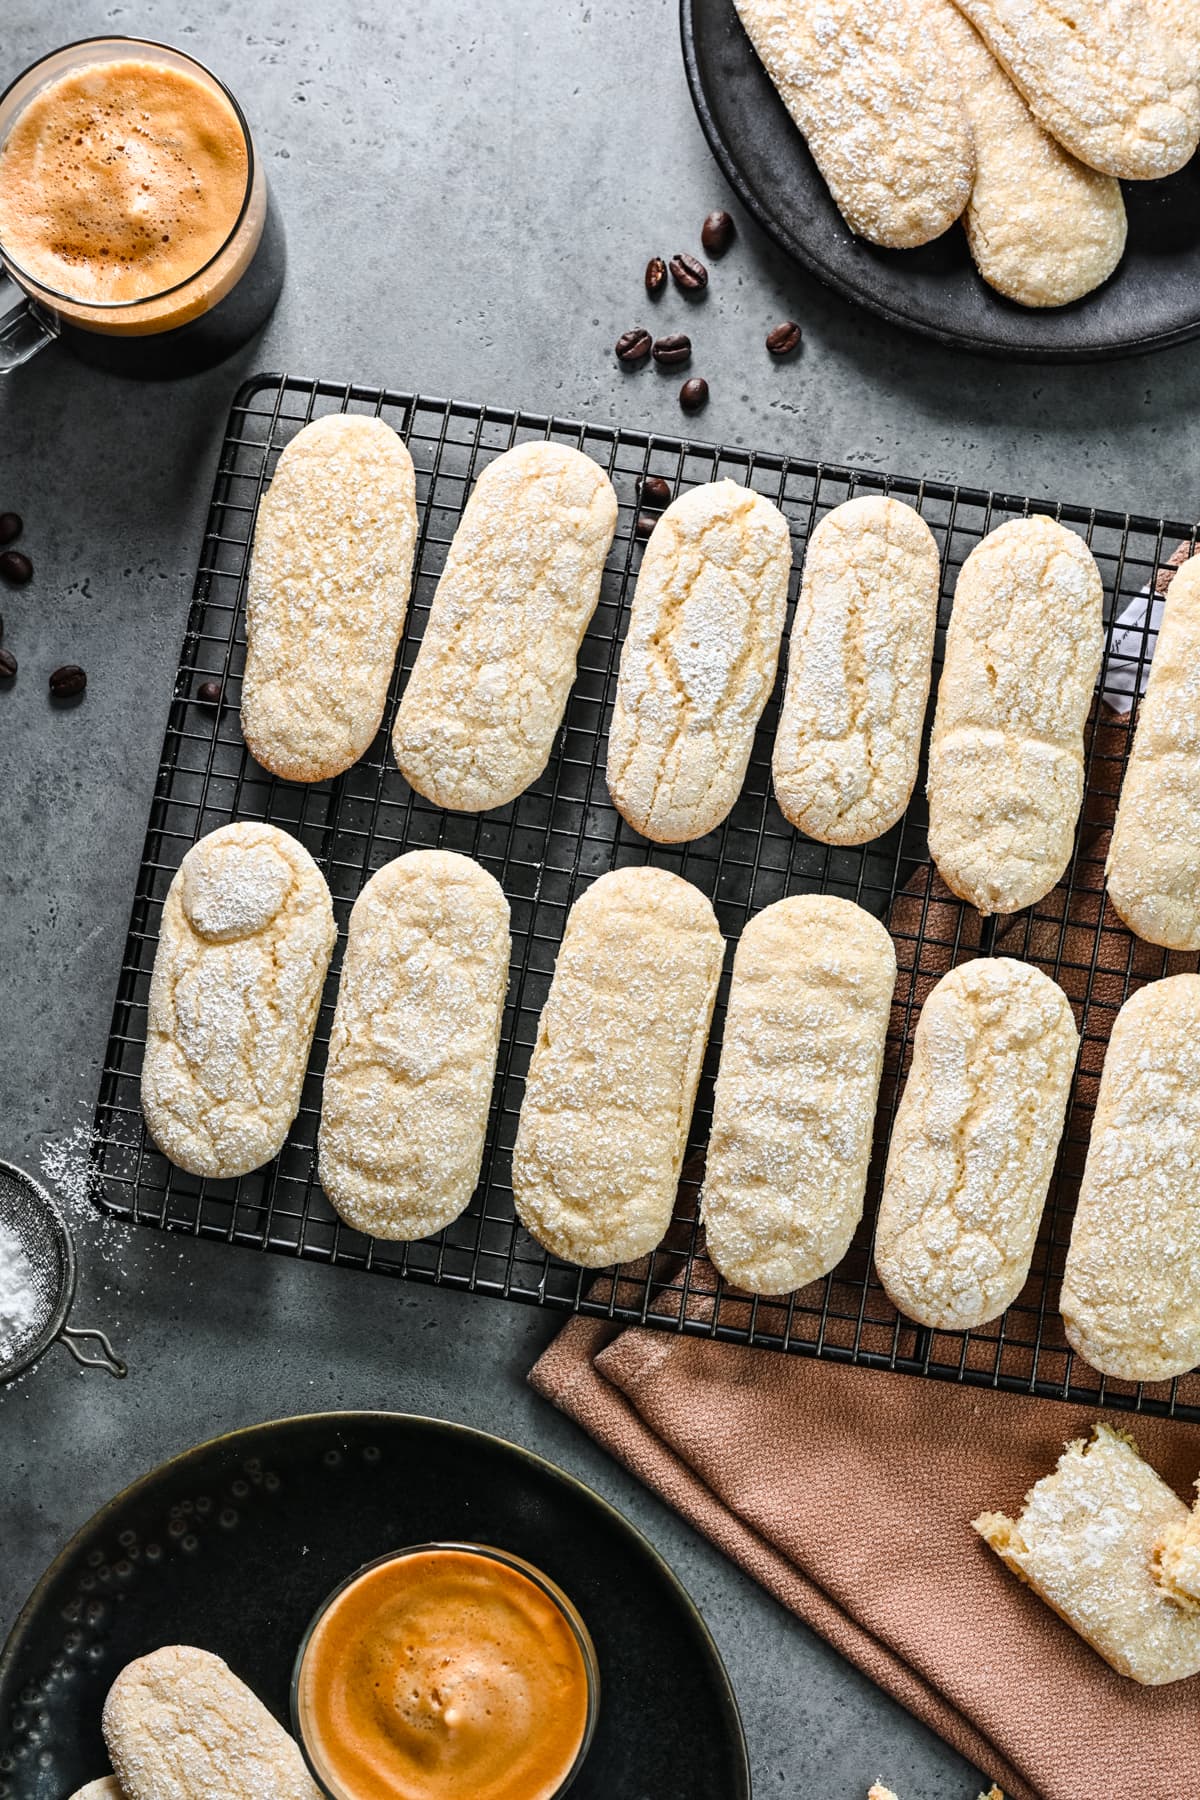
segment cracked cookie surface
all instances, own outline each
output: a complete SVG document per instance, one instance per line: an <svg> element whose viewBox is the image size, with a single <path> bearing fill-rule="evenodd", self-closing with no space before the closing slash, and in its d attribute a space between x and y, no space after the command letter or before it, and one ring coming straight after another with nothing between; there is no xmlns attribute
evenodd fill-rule
<svg viewBox="0 0 1200 1800"><path fill-rule="evenodd" d="M567 445L539 441L521 444L488 464L479 477L452 541L414 665L398 709L392 743L401 772L416 791L443 807L474 812L499 807L523 792L545 769L575 675L578 652L599 598L602 575L617 521L617 500L608 476L593 460Z"/></svg>
<svg viewBox="0 0 1200 1800"><path fill-rule="evenodd" d="M1183 1502L1139 1454L1131 1439L1099 1423L1090 1442L1080 1439L1068 1444L1055 1470L1034 1485L1018 1518L987 1512L973 1522L974 1528L1012 1571L1121 1674L1145 1685L1160 1685L1200 1673L1200 1614L1190 1614L1161 1593L1151 1571L1154 1547L1165 1529L1189 1516Z"/></svg>
<svg viewBox="0 0 1200 1800"><path fill-rule="evenodd" d="M569 915L528 1072L513 1159L513 1197L521 1223L550 1252L586 1267L603 1267L645 1255L659 1244L671 1219L723 958L723 941L710 903L691 883L657 867L635 866L604 874L577 900Z"/></svg>
<svg viewBox="0 0 1200 1800"><path fill-rule="evenodd" d="M875 243L895 248L916 247L942 234L960 216L968 200L974 163L970 128L942 45L924 18L920 0L872 0L870 7L844 0L735 0L736 9L758 56L805 140L838 208L851 230Z"/></svg>
<svg viewBox="0 0 1200 1800"><path fill-rule="evenodd" d="M1107 892L1120 917L1138 936L1154 944L1181 950L1200 950L1200 556L1194 556L1180 567L1168 590L1146 691L1139 705L1133 743L1123 781L1106 867Z"/></svg>
<svg viewBox="0 0 1200 1800"><path fill-rule="evenodd" d="M1045 127L1077 159L1108 175L1128 179L1154 179L1176 172L1190 160L1200 143L1200 86L1179 47L1153 23L1143 0L985 0L955 0Z"/></svg>
<svg viewBox="0 0 1200 1800"><path fill-rule="evenodd" d="M1083 791L1085 725L1103 650L1102 581L1091 551L1078 535L1041 515L1008 522L989 534L969 555L958 577L938 691L928 764L929 850L947 887L985 914L1016 912L1043 897L1059 881L1070 859Z"/></svg>
<svg viewBox="0 0 1200 1800"><path fill-rule="evenodd" d="M806 834L826 843L860 844L882 835L904 812L917 777L922 729L929 690L940 581L939 557L932 533L914 509L888 497L870 496L843 503L821 519L810 539L790 638L787 682L771 762L776 798L786 818Z"/></svg>
<svg viewBox="0 0 1200 1800"><path fill-rule="evenodd" d="M963 222L973 260L983 279L1004 296L1030 307L1060 307L1094 290L1112 274L1123 253L1128 229L1125 208L1118 181L1078 161L1037 121L1026 101L953 0L923 0L928 14L962 83L962 97L975 134L976 172Z"/></svg>
<svg viewBox="0 0 1200 1800"><path fill-rule="evenodd" d="M1200 975L1180 974L1150 983L1131 997L1118 1014L1107 1048L1059 1302L1069 1343L1090 1365L1108 1375L1133 1381L1158 1381L1182 1374L1200 1362Z"/></svg>
<svg viewBox="0 0 1200 1800"><path fill-rule="evenodd" d="M788 1293L830 1271L844 1256L862 1214L876 1104L896 972L895 950L884 925L854 903L834 896L801 895L778 901L755 916L742 933L735 957L715 1097L702 1200L708 1255L724 1278L739 1289L762 1294Z"/></svg>
<svg viewBox="0 0 1200 1800"><path fill-rule="evenodd" d="M691 489L666 508L645 547L621 658L608 750L607 779L612 802L635 830L657 842L687 842L715 829L732 809L744 780L757 724L773 687L785 614L792 553L788 523L772 502L728 479Z"/></svg>
<svg viewBox="0 0 1200 1800"><path fill-rule="evenodd" d="M128 1665L110 1688L103 1714L104 1737L126 1800L319 1800L321 1794L306 1772L298 1746L247 1686L218 1657L202 1649L168 1645Z"/></svg>
<svg viewBox="0 0 1200 1800"><path fill-rule="evenodd" d="M900 1312L921 1324L947 1330L970 1330L999 1316L1018 1296L1027 1278L1062 1128L1079 1039L1069 1003L1059 986L1031 965L1000 956L964 962L939 980L924 1003L915 1034L911 1067L893 1126L876 1231L876 1266L884 1288Z"/></svg>
<svg viewBox="0 0 1200 1800"><path fill-rule="evenodd" d="M308 424L285 448L258 512L246 602L247 647L241 706L242 731L249 749L258 762L281 778L312 783L344 772L366 751L379 728L406 614L416 537L415 480L411 455L396 433L379 419L338 413Z"/></svg>
<svg viewBox="0 0 1200 1800"><path fill-rule="evenodd" d="M278 1154L297 1111L321 994L336 935L328 887L303 845L273 825L243 822L219 828L192 846L172 881L165 900L150 989L141 1096L146 1123L155 1143L173 1163L192 1173L221 1179L248 1173Z"/></svg>
<svg viewBox="0 0 1200 1800"><path fill-rule="evenodd" d="M402 1241L427 1236L455 1220L471 1200L482 1158L510 960L509 904L495 879L469 857L446 851L411 851L381 868L363 888L352 911L326 1065L319 1137L319 1177L331 1202L344 1221L369 1235Z"/></svg>

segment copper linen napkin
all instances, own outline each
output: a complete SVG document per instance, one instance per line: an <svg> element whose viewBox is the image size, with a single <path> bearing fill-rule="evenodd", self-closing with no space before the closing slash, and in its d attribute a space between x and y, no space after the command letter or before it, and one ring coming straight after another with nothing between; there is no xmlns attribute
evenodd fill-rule
<svg viewBox="0 0 1200 1800"><path fill-rule="evenodd" d="M570 1322L531 1372L532 1383L806 1623L1018 1800L1178 1800L1199 1789L1200 1677L1162 1690L1141 1688L1117 1675L1002 1566L969 1526L980 1510L1018 1510L1025 1492L1053 1466L1065 1441L1090 1432L1094 1410L578 1319ZM1077 1180L1107 1034L1128 985L1197 962L1136 944L1103 901L1103 864L1129 722L1101 702L1094 722L1088 798L1073 878L1033 911L1001 925L994 947L1041 964L1086 1012L1083 1053L1065 1172ZM922 867L896 901L890 921L899 960L898 1002L919 1003L950 964L978 952L979 922ZM1200 1470L1200 1427L1120 1414L1153 1466L1184 1496ZM713 1290L708 1269L692 1290Z"/></svg>
<svg viewBox="0 0 1200 1800"><path fill-rule="evenodd" d="M578 1318L569 1323L532 1370L531 1383L814 1630L1018 1800L1181 1800L1196 1784L1200 1678L1160 1689L1142 1688L1117 1675L1005 1569L969 1527L980 1510L1018 1508L1026 1490L1053 1466L1064 1441L1089 1432L1094 1411L785 1356ZM1144 1455L1182 1495L1200 1471L1200 1428L1144 1418L1131 1422Z"/></svg>

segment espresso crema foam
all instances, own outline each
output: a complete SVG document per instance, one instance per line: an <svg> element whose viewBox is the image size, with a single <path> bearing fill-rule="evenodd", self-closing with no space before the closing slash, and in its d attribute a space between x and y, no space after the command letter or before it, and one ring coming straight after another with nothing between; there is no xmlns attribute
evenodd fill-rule
<svg viewBox="0 0 1200 1800"><path fill-rule="evenodd" d="M0 150L0 243L8 257L34 282L87 305L144 301L186 282L214 258L233 232L247 192L248 149L239 118L223 93L184 70L147 60L132 58L91 65L65 75L35 94L17 117Z"/></svg>

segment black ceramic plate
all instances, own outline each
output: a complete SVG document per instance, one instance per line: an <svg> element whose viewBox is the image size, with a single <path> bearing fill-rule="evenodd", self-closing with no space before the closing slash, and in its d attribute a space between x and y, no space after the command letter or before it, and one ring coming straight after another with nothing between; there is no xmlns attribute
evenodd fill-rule
<svg viewBox="0 0 1200 1800"><path fill-rule="evenodd" d="M601 1708L594 1744L572 1795L582 1800L659 1800L684 1793L692 1800L750 1800L749 1773L737 1709L722 1663L699 1614L656 1551L620 1515L570 1476L520 1448L464 1427L402 1415L362 1412L305 1416L239 1431L184 1453L124 1491L79 1532L34 1590L0 1658L0 1796L5 1800L58 1800L107 1768L100 1729L101 1704L113 1678L130 1659L168 1642L192 1643L216 1652L286 1721L292 1660L304 1628L321 1599L350 1571L393 1548L440 1537L488 1542L515 1551L547 1571L575 1601L594 1638L601 1671Z"/></svg>
<svg viewBox="0 0 1200 1800"><path fill-rule="evenodd" d="M842 221L798 131L753 50L730 0L680 0L683 51L692 97L704 132L727 178L751 212L780 245L830 287L897 324L943 343L991 354L1046 361L1089 360L1134 354L1184 341L1200 333L1200 157L1167 181L1124 184L1130 238L1122 263L1105 287L1066 308L1043 311L1022 308L994 293L975 273L961 228L916 251L885 251L854 237Z"/></svg>

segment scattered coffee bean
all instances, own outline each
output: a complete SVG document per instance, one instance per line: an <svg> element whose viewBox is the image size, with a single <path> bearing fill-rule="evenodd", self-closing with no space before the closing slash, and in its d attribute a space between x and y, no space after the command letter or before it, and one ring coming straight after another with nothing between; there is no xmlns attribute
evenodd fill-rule
<svg viewBox="0 0 1200 1800"><path fill-rule="evenodd" d="M711 212L705 219L701 234L702 246L709 255L719 257L723 255L731 245L736 234L735 222L728 212L721 210Z"/></svg>
<svg viewBox="0 0 1200 1800"><path fill-rule="evenodd" d="M19 514L7 512L0 515L0 546L7 545L13 541L20 535L23 528L23 522Z"/></svg>
<svg viewBox="0 0 1200 1800"><path fill-rule="evenodd" d="M679 253L670 260L670 272L678 288L684 293L695 293L707 288L708 273L704 264L697 258L687 253Z"/></svg>
<svg viewBox="0 0 1200 1800"><path fill-rule="evenodd" d="M626 365L634 365L642 362L650 353L653 341L650 333L642 327L626 330L618 340L615 347L615 353L618 360Z"/></svg>
<svg viewBox="0 0 1200 1800"><path fill-rule="evenodd" d="M196 698L201 702L217 704L222 700L223 692L222 682L215 680L206 680L199 685L196 690Z"/></svg>
<svg viewBox="0 0 1200 1800"><path fill-rule="evenodd" d="M679 398L680 404L684 411L690 413L698 412L707 404L709 397L709 389L707 381L701 377L693 377L684 382L680 390Z"/></svg>
<svg viewBox="0 0 1200 1800"><path fill-rule="evenodd" d="M33 566L29 558L21 552L10 550L0 551L0 575L11 584L22 585L28 582L33 574Z"/></svg>
<svg viewBox="0 0 1200 1800"><path fill-rule="evenodd" d="M643 511L638 513L635 523L635 533L638 538L643 539L649 538L656 526L658 520L651 514Z"/></svg>
<svg viewBox="0 0 1200 1800"><path fill-rule="evenodd" d="M66 699L82 694L87 684L87 677L85 671L77 665L63 665L52 672L49 678L49 689L52 696L58 699Z"/></svg>
<svg viewBox="0 0 1200 1800"><path fill-rule="evenodd" d="M679 366L691 360L691 340L686 334L676 333L661 337L654 342L652 354L656 362L664 366Z"/></svg>
<svg viewBox="0 0 1200 1800"><path fill-rule="evenodd" d="M801 328L795 321L786 320L774 327L766 336L766 347L773 356L782 357L792 354L800 345L802 338Z"/></svg>
<svg viewBox="0 0 1200 1800"><path fill-rule="evenodd" d="M0 680L10 680L15 677L18 667L17 657L10 650L0 648Z"/></svg>
<svg viewBox="0 0 1200 1800"><path fill-rule="evenodd" d="M667 279L667 267L663 258L655 256L648 261L645 272L645 286L649 296L658 297L665 287Z"/></svg>
<svg viewBox="0 0 1200 1800"><path fill-rule="evenodd" d="M643 475L640 484L640 494L643 505L661 509L668 505L671 499L671 488L664 478L653 475Z"/></svg>

